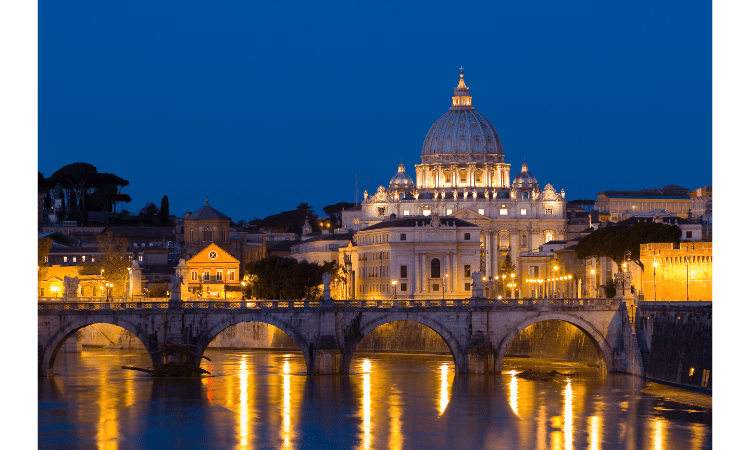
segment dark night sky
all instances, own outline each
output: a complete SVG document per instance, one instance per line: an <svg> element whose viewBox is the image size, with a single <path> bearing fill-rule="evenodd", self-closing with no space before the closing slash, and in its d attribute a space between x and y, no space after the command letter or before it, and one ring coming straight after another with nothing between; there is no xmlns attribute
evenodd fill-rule
<svg viewBox="0 0 750 450"><path fill-rule="evenodd" d="M267 216L308 202L321 214L324 205L354 200L355 172L360 179L359 196L388 183L402 157L412 178L424 138L432 123L448 109L461 65L476 108L496 126L514 177L525 157L538 182L565 189L567 199L593 198L602 190L662 187L672 183L692 189L712 183L712 90L711 1L551 2L432 2L428 5L393 2L361 4L316 2L94 1L65 2L40 0L38 10L38 170L47 176L68 163L87 162L131 181L125 190L134 200L124 208L136 213L149 201L158 204L166 193L173 215L199 209L208 195L213 206L236 220Z"/></svg>

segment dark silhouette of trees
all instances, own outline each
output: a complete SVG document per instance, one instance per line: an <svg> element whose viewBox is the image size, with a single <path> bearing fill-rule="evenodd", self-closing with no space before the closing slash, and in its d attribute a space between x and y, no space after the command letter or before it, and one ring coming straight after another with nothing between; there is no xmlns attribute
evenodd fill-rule
<svg viewBox="0 0 750 450"><path fill-rule="evenodd" d="M355 205L354 203L340 202L335 204L326 206L323 209L324 212L328 217L332 227L341 226L342 224L341 219L342 215L342 211L351 207Z"/></svg>
<svg viewBox="0 0 750 450"><path fill-rule="evenodd" d="M157 216L157 221L158 225L163 226L168 226L172 225L172 224L169 218L169 203L167 195L164 195L161 201L161 204Z"/></svg>
<svg viewBox="0 0 750 450"><path fill-rule="evenodd" d="M626 252L630 252L631 259L643 269L643 265L640 259L640 244L647 243L680 243L681 233L679 227L660 223L644 222L626 226L611 226L600 229L582 238L575 250L578 258L583 259L594 257L608 257L617 263L618 271L622 271L622 264L625 259Z"/></svg>
<svg viewBox="0 0 750 450"><path fill-rule="evenodd" d="M116 236L110 229L96 237L99 248L102 253L102 257L97 260L94 266L96 272L101 274L103 269L103 278L108 281L115 284L116 289L122 293L126 282L128 278L128 270L130 263L127 251L128 243L126 239Z"/></svg>
<svg viewBox="0 0 750 450"><path fill-rule="evenodd" d="M157 220L158 209L154 203L149 202L139 211L138 218L145 224L152 225L156 224Z"/></svg>
<svg viewBox="0 0 750 450"><path fill-rule="evenodd" d="M335 274L337 264L335 261L326 263L322 265L306 262L298 262L294 259L271 256L246 265L245 272L249 281L248 292L258 298L272 300L276 299L287 300L318 299L322 298L322 277L325 272Z"/></svg>
<svg viewBox="0 0 750 450"><path fill-rule="evenodd" d="M80 162L67 165L55 172L50 178L54 180L55 184L59 183L64 188L75 191L80 202L82 211L86 211L85 195L87 188L91 186L95 181L95 177L97 173L97 168L88 163L82 163Z"/></svg>
<svg viewBox="0 0 750 450"><path fill-rule="evenodd" d="M301 203L294 210L282 212L274 215L269 216L263 219L254 219L248 224L250 225L278 232L292 232L301 235L303 225L306 218L308 219L313 231L320 231L318 217L314 212L312 207L306 203Z"/></svg>

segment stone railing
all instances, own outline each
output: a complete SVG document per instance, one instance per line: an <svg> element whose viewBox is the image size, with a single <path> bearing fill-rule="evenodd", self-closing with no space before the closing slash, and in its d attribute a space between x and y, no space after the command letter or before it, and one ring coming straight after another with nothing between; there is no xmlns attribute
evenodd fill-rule
<svg viewBox="0 0 750 450"><path fill-rule="evenodd" d="M394 309L417 308L452 308L456 309L485 308L501 309L513 307L521 307L525 309L566 308L566 307L592 309L615 309L620 305L620 300L608 299L524 299L467 299L445 300L334 300L327 302L315 300L198 300L188 299L170 307L169 299L150 299L146 301L115 300L107 302L97 301L68 301L39 299L38 310L120 310L191 309L228 310L266 309L287 310L295 308L317 308L370 309L383 308Z"/></svg>

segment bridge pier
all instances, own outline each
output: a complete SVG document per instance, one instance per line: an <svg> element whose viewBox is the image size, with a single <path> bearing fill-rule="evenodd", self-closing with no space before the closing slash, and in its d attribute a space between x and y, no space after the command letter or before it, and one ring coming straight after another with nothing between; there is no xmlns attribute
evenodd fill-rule
<svg viewBox="0 0 750 450"><path fill-rule="evenodd" d="M468 373L473 374L488 374L495 373L495 352L491 347L481 346L482 347L471 348L467 350L468 369Z"/></svg>
<svg viewBox="0 0 750 450"><path fill-rule="evenodd" d="M342 352L338 349L318 349L313 352L312 362L308 368L308 375L328 375L341 374L342 366Z"/></svg>

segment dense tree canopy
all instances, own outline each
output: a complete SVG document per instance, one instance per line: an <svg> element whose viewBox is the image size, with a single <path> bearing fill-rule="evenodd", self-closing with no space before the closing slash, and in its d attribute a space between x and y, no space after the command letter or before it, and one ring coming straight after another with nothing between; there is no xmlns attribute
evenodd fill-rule
<svg viewBox="0 0 750 450"><path fill-rule="evenodd" d="M332 227L340 227L342 224L341 219L342 215L342 211L351 207L355 205L354 203L344 202L340 202L335 204L326 206L322 209L330 221Z"/></svg>
<svg viewBox="0 0 750 450"><path fill-rule="evenodd" d="M157 216L157 222L159 226L168 226L172 225L169 216L169 203L167 195L164 195L161 201L161 204Z"/></svg>
<svg viewBox="0 0 750 450"><path fill-rule="evenodd" d="M650 222L644 222L625 227L619 226L611 226L600 229L582 238L576 248L576 254L579 259L584 259L592 257L608 257L617 263L619 271L625 258L626 252L630 252L631 259L643 268L640 258L640 244L647 243L680 243L681 230L676 226Z"/></svg>
<svg viewBox="0 0 750 450"><path fill-rule="evenodd" d="M251 225L278 232L292 232L300 235L306 218L308 219L313 231L320 231L318 216L314 212L312 206L306 203L300 203L295 210L282 212L274 215L269 216L263 219L255 219L250 222Z"/></svg>
<svg viewBox="0 0 750 450"><path fill-rule="evenodd" d="M260 299L276 299L289 300L318 299L322 298L321 286L323 273L335 273L337 262L330 262L323 265L306 262L298 262L294 259L271 256L246 265L245 270L250 283L247 289L248 294Z"/></svg>

